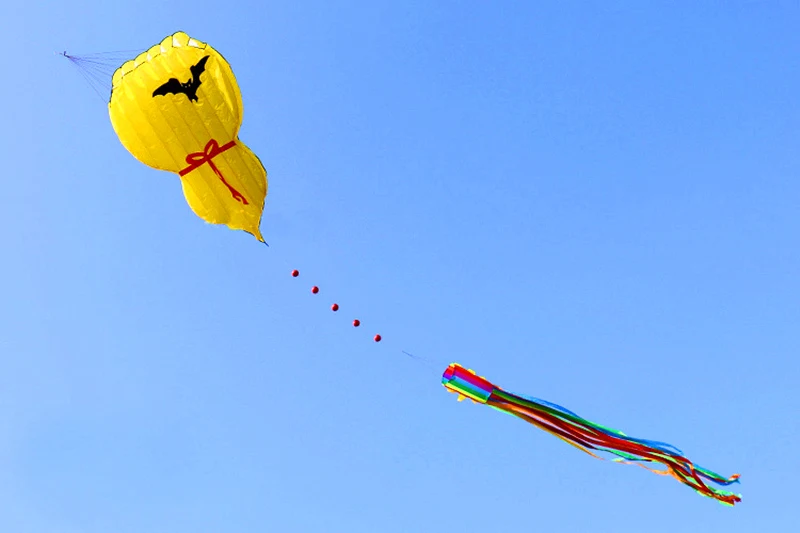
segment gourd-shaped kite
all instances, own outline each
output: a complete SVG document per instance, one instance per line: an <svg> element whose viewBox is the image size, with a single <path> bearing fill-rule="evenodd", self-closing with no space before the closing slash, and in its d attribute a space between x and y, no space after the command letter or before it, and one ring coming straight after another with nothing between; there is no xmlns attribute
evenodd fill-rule
<svg viewBox="0 0 800 533"><path fill-rule="evenodd" d="M259 227L267 190L267 173L257 156L237 138L242 123L243 107L240 91L231 68L224 58L209 45L191 38L186 33L177 32L117 69L113 75L109 112L113 127L123 145L134 157L151 167L176 173L181 177L184 194L192 210L205 221L247 231L264 243Z"/></svg>

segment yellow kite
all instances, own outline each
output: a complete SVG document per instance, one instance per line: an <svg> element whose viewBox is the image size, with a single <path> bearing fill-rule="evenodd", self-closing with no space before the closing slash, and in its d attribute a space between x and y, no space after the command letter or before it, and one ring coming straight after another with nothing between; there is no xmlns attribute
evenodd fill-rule
<svg viewBox="0 0 800 533"><path fill-rule="evenodd" d="M237 138L242 123L243 107L240 91L230 65L219 53L206 43L200 42L181 32L177 32L117 69L113 76L109 110L111 122L121 142L134 157L151 167L176 173L180 176L185 197L193 211L205 221L247 231L264 243L259 227L267 191L267 173L257 156Z"/></svg>

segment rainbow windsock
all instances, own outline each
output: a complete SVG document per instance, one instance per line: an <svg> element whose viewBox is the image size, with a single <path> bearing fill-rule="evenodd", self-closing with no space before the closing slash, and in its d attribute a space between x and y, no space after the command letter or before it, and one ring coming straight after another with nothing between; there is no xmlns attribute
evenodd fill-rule
<svg viewBox="0 0 800 533"><path fill-rule="evenodd" d="M740 495L710 486L707 481L726 486L739 481L738 473L728 478L693 464L679 449L668 444L629 437L621 432L589 421L562 407L542 400L520 396L503 390L482 377L456 363L451 363L444 372L442 382L447 390L459 395L459 401L467 398L520 418L554 435L598 459L604 459L589 450L607 452L617 456L613 461L629 464L635 464L660 475L669 475L703 495L730 506L741 501ZM662 463L667 470L656 470L641 463Z"/></svg>

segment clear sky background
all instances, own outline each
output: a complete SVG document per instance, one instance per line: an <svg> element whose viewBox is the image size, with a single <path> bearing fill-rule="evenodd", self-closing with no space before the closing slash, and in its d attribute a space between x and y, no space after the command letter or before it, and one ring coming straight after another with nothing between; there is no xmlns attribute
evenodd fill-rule
<svg viewBox="0 0 800 533"><path fill-rule="evenodd" d="M558 2L352 1L17 2L4 7L0 35L3 50L0 223L4 248L0 265L0 531L12 533L346 532L521 531L574 532L782 532L796 529L799 421L800 227L800 8L795 2ZM186 205L177 176L141 165L120 145L104 104L59 51L77 54L147 48L178 29L209 43L230 61L243 93L245 112L240 138L264 161L270 180L262 227L269 249L243 233L205 224ZM482 406L458 402L440 386L441 371L456 360L512 391L547 399L631 435L673 443L699 464L726 475L741 473L742 504L727 508L668 478L594 459L525 423Z"/></svg>

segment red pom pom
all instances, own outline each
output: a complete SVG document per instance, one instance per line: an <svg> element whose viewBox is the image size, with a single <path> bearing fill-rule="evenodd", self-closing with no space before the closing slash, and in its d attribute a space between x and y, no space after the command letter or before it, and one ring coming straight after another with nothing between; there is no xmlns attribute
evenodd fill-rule
<svg viewBox="0 0 800 533"><path fill-rule="evenodd" d="M333 303L331 307L332 311L337 312L339 308L339 305L337 303Z"/></svg>
<svg viewBox="0 0 800 533"><path fill-rule="evenodd" d="M319 288L317 286L313 286L311 290L311 291L313 294L317 294L319 292Z"/></svg>
<svg viewBox="0 0 800 533"><path fill-rule="evenodd" d="M376 342L380 342L382 338L380 334L376 334L374 337L374 341Z"/></svg>
<svg viewBox="0 0 800 533"><path fill-rule="evenodd" d="M299 275L299 271L295 269L295 270L292 271L291 274L293 277L298 277Z"/></svg>
<svg viewBox="0 0 800 533"><path fill-rule="evenodd" d="M360 321L358 319L354 319L356 320L353 320L353 326L355 327L359 327L360 325Z"/></svg>

